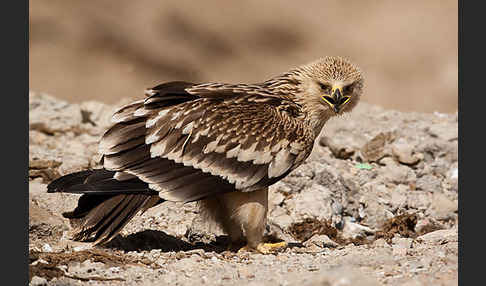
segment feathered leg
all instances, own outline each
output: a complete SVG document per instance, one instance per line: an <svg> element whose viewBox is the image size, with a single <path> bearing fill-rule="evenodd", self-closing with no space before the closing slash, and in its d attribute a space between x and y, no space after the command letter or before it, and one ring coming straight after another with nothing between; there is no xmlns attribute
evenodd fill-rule
<svg viewBox="0 0 486 286"><path fill-rule="evenodd" d="M268 204L268 188L263 189L249 192L231 192L215 197L205 199L200 201L199 205L202 215L221 226L224 231L228 234L231 240L231 244L229 248L239 245L246 240L246 246L239 250L255 251L266 254L270 253L279 248L286 247L287 242L273 243L263 243L263 236L267 220Z"/></svg>

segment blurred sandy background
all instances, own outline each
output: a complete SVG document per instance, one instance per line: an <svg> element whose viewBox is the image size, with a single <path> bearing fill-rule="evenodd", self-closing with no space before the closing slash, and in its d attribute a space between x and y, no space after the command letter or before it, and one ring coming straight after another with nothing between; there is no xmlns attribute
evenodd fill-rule
<svg viewBox="0 0 486 286"><path fill-rule="evenodd" d="M456 112L458 96L457 77L458 2L453 0L405 1L270 1L266 0L232 1L151 1L109 0L83 1L53 0L48 1L30 0L30 87L32 91L44 92L74 102L93 100L114 103L123 98L141 98L144 89L169 80L239 82L259 82L293 67L326 55L339 55L348 57L360 65L366 76L366 94L364 100L370 103L404 111L443 112Z"/></svg>

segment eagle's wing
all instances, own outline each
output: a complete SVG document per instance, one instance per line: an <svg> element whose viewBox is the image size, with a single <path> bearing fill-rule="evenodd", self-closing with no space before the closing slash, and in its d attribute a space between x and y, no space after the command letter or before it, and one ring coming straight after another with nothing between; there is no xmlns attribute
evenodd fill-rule
<svg viewBox="0 0 486 286"><path fill-rule="evenodd" d="M133 179L133 175L149 184L150 188L159 192L160 197L167 200L188 202L201 199L210 195L238 190L243 191L252 191L272 184L285 176L303 162L311 152L314 138L311 130L301 121L295 118L298 111L296 106L277 97L261 95L255 87L249 86L213 84L196 85L182 82L173 82L160 85L146 92L148 96L145 100L138 101L124 107L115 113L112 120L116 123L103 135L100 144L100 151L103 155L104 168L117 172L115 176L118 180Z"/></svg>

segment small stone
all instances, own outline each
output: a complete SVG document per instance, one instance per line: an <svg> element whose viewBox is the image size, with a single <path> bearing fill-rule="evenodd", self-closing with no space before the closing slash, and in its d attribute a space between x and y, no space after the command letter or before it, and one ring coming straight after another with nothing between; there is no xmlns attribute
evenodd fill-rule
<svg viewBox="0 0 486 286"><path fill-rule="evenodd" d="M409 182L410 181L414 181L415 179L415 175L413 171L409 167L402 165L391 165L391 164L379 169L381 174L382 174L386 181L387 181L394 184L405 184Z"/></svg>
<svg viewBox="0 0 486 286"><path fill-rule="evenodd" d="M380 133L373 138L364 145L360 150L360 154L363 160L369 162L375 162L387 155L389 155L385 147L389 143L394 140L394 136L393 132L388 132L384 133Z"/></svg>
<svg viewBox="0 0 486 286"><path fill-rule="evenodd" d="M439 230L428 233L418 237L417 240L427 243L435 244L436 245L451 242L457 242L458 240L458 232L457 228L455 228L451 229Z"/></svg>
<svg viewBox="0 0 486 286"><path fill-rule="evenodd" d="M449 173L450 175L450 179L455 180L459 179L458 178L458 168L456 167L454 168L452 168Z"/></svg>
<svg viewBox="0 0 486 286"><path fill-rule="evenodd" d="M30 264L32 265L36 265L40 263L45 264L49 264L47 261L41 258L37 260Z"/></svg>
<svg viewBox="0 0 486 286"><path fill-rule="evenodd" d="M415 226L415 232L419 234L425 234L433 231L438 230L444 229L444 226L434 219L432 218L424 218L418 220L416 225Z"/></svg>
<svg viewBox="0 0 486 286"><path fill-rule="evenodd" d="M316 265L309 265L308 267L307 265L307 270L310 271L318 271L319 269L320 268Z"/></svg>
<svg viewBox="0 0 486 286"><path fill-rule="evenodd" d="M420 190L432 192L438 192L442 191L442 187L441 182L436 176L429 174L427 174L417 179L415 187Z"/></svg>
<svg viewBox="0 0 486 286"><path fill-rule="evenodd" d="M420 157L413 154L413 147L407 144L403 143L398 143L400 144L394 144L392 147L392 152L393 156L397 159L397 161L403 164L409 165L413 165L419 162L420 161Z"/></svg>
<svg viewBox="0 0 486 286"><path fill-rule="evenodd" d="M42 247L42 251L47 252L51 252L53 251L51 246L49 244L45 243Z"/></svg>
<svg viewBox="0 0 486 286"><path fill-rule="evenodd" d="M268 219L264 234L265 237L270 237L278 239L285 241L293 241L291 240L295 239L284 230L290 227L293 222L292 218L288 215L287 214L279 216L273 217L272 217Z"/></svg>
<svg viewBox="0 0 486 286"><path fill-rule="evenodd" d="M385 239L381 238L378 239L373 242L373 246L387 248L391 247L390 246L386 241Z"/></svg>
<svg viewBox="0 0 486 286"><path fill-rule="evenodd" d="M458 206L457 201L452 200L442 193L434 193L431 200L429 208L427 209L427 213L435 219L438 220L446 220L455 218L457 216Z"/></svg>
<svg viewBox="0 0 486 286"><path fill-rule="evenodd" d="M204 285L205 284L208 282L208 278L205 276L201 276L201 281Z"/></svg>
<svg viewBox="0 0 486 286"><path fill-rule="evenodd" d="M34 229L40 230L44 230L52 236L59 231L68 229L67 227L62 219L57 215L53 214L53 212L34 203L34 200L29 200L29 225L32 229L32 234L35 233ZM33 198L37 198L43 195L35 193L38 191L45 192L45 185L36 183L29 183L29 195ZM36 190L35 185L42 187ZM41 236L41 233L37 234ZM57 237L57 233L55 236Z"/></svg>
<svg viewBox="0 0 486 286"><path fill-rule="evenodd" d="M332 137L322 136L319 142L321 146L327 146L335 157L341 159L347 159L351 157L355 152L354 148L350 147L350 146L347 141L340 140L339 141L340 137Z"/></svg>
<svg viewBox="0 0 486 286"><path fill-rule="evenodd" d="M278 206L284 202L285 198L285 197L282 193L273 191L270 191L268 197L269 205L272 207Z"/></svg>
<svg viewBox="0 0 486 286"><path fill-rule="evenodd" d="M398 164L396 162L393 158L389 157L385 157L381 159L377 162L381 165L387 166L392 165L394 166Z"/></svg>
<svg viewBox="0 0 486 286"><path fill-rule="evenodd" d="M48 282L46 278L41 277L37 276L33 276L29 284L33 286L36 286L47 285L47 281Z"/></svg>
<svg viewBox="0 0 486 286"><path fill-rule="evenodd" d="M76 252L77 252L89 249L91 248L91 245L81 245L73 247L73 251Z"/></svg>
<svg viewBox="0 0 486 286"><path fill-rule="evenodd" d="M311 187L300 193L296 195L293 199L286 201L286 204L289 210L294 210L292 216L296 221L301 220L307 218L316 218L320 220L327 220L332 219L334 212L332 207L333 199L333 194L330 189L326 186L314 183Z"/></svg>
<svg viewBox="0 0 486 286"><path fill-rule="evenodd" d="M402 256L400 257L406 256L407 252L407 249L402 247L393 247L393 255L396 256Z"/></svg>
<svg viewBox="0 0 486 286"><path fill-rule="evenodd" d="M291 216L286 213L284 208L278 208L277 211L272 212L273 221L277 223L279 227L284 229L290 226L294 221L294 220Z"/></svg>
<svg viewBox="0 0 486 286"><path fill-rule="evenodd" d="M305 248L306 247L311 247L315 245L316 246L320 248L334 248L339 246L339 244L330 239L327 235L314 235L308 240L304 243Z"/></svg>
<svg viewBox="0 0 486 286"><path fill-rule="evenodd" d="M353 222L352 223L348 216L344 220L344 226L342 232L342 234L343 238L348 239L354 239L360 237L364 237L368 234L373 234L374 232L375 231L370 228Z"/></svg>
<svg viewBox="0 0 486 286"><path fill-rule="evenodd" d="M404 238L395 236L394 238L393 236L392 243L393 247L401 247L406 249L410 249L412 245L412 239L410 238Z"/></svg>
<svg viewBox="0 0 486 286"><path fill-rule="evenodd" d="M390 204L396 208L398 208L403 207L406 203L407 198L406 193L407 190L410 189L407 185L399 184L391 193L391 195Z"/></svg>
<svg viewBox="0 0 486 286"><path fill-rule="evenodd" d="M445 141L448 141L457 140L458 136L458 128L451 128L451 126L447 124L434 124L432 125L426 129L427 133L433 137L441 139Z"/></svg>

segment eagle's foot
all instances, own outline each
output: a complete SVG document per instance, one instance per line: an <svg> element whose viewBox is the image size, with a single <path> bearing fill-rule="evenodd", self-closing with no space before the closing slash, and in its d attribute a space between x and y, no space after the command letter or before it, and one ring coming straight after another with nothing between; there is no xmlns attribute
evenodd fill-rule
<svg viewBox="0 0 486 286"><path fill-rule="evenodd" d="M273 253L283 248L285 248L288 246L287 242L283 241L282 242L274 243L262 243L258 244L257 249L260 253L265 254Z"/></svg>
<svg viewBox="0 0 486 286"><path fill-rule="evenodd" d="M288 246L287 242L283 241L284 242L272 243L262 243L258 244L256 248L253 248L247 245L243 247L238 250L238 253L247 252L257 252L263 254L270 254Z"/></svg>

